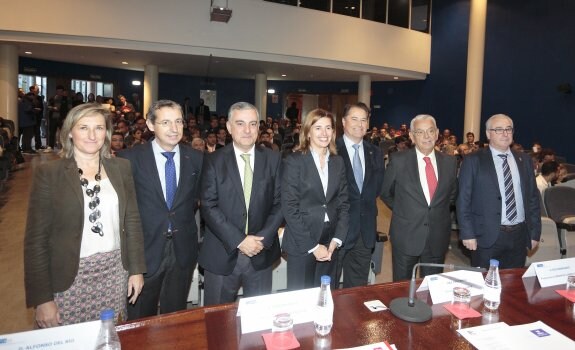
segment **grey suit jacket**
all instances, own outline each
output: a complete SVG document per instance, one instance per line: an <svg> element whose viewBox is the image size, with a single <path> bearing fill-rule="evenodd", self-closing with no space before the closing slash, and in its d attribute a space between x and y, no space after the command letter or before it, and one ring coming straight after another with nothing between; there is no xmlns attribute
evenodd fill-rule
<svg viewBox="0 0 575 350"><path fill-rule="evenodd" d="M282 249L292 255L305 255L318 244L323 230L325 214L327 213L331 223L335 226L335 237L345 242L348 230L349 218L349 212L348 189L343 160L340 156L330 155L328 163L328 181L327 194L324 193L320 177L311 153L294 152L286 157L282 166L282 210L286 223L282 244Z"/></svg>
<svg viewBox="0 0 575 350"><path fill-rule="evenodd" d="M40 165L34 172L29 204L24 250L26 301L28 306L35 306L53 300L53 293L67 290L72 284L78 272L80 251L84 219L84 200L75 159L62 159ZM142 230L136 200L134 185L129 162L124 159L103 159L103 164L107 175L117 194L119 202L120 232L122 263L131 276L145 272Z"/></svg>
<svg viewBox="0 0 575 350"><path fill-rule="evenodd" d="M430 204L427 203L420 180L415 149L393 153L386 171L383 184L382 198L385 203L393 212L390 230L390 236L393 249L408 255L417 256L421 254L428 241L433 256L441 256L447 251L450 239L451 225L450 206L455 202L457 191L457 162L455 157L435 151L437 170L438 183L436 191Z"/></svg>
<svg viewBox="0 0 575 350"><path fill-rule="evenodd" d="M248 221L248 234L263 237L264 250L250 259L255 270L261 270L270 266L280 258L280 249L278 235L278 229L283 220L280 205L280 174L281 154L259 146L255 147L252 191L250 197L249 212L246 208L242 184L234 150L232 143L219 150L205 156L202 177L201 213L206 223L206 231L199 258L199 264L210 272L221 275L229 275L235 266L238 255L238 246L245 238L246 217Z"/></svg>

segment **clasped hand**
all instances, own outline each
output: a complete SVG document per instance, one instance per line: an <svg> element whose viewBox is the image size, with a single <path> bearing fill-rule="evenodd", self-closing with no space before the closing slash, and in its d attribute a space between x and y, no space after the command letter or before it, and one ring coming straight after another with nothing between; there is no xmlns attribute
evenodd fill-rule
<svg viewBox="0 0 575 350"><path fill-rule="evenodd" d="M241 252L243 254L249 257L252 257L260 253L264 247L262 242L264 238L259 236L251 235L246 235L246 236L238 248Z"/></svg>
<svg viewBox="0 0 575 350"><path fill-rule="evenodd" d="M321 244L313 251L313 253L317 261L331 261L331 257L333 253L337 247L337 243L333 240L329 243L329 247Z"/></svg>

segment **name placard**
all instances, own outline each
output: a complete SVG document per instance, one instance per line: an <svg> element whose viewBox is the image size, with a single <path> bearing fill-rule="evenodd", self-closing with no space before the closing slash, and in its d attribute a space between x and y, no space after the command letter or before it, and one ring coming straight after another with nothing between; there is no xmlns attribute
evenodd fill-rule
<svg viewBox="0 0 575 350"><path fill-rule="evenodd" d="M537 278L541 287L546 287L564 284L567 282L567 276L575 274L575 258L569 258L567 259L561 259L543 262L536 262L532 263L522 277L524 278L529 277L537 276Z"/></svg>
<svg viewBox="0 0 575 350"><path fill-rule="evenodd" d="M92 350L95 346L101 323L100 321L94 321L77 324L36 330L24 332L0 335L0 350L34 350L38 349L49 350Z"/></svg>

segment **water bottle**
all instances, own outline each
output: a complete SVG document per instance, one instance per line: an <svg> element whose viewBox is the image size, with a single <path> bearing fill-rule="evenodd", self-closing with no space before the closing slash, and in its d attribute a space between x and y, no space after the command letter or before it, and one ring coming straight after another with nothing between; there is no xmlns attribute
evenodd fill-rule
<svg viewBox="0 0 575 350"><path fill-rule="evenodd" d="M330 288L330 283L331 281L330 276L325 275L321 277L321 284L320 291L315 314L314 323L316 333L321 336L325 336L329 334L331 330L333 322L333 316L334 306Z"/></svg>
<svg viewBox="0 0 575 350"><path fill-rule="evenodd" d="M500 299L502 287L498 268L499 264L499 261L495 259L490 259L490 267L485 279L485 284L483 289L483 293L484 305L487 310L492 311L496 311L500 304Z"/></svg>
<svg viewBox="0 0 575 350"><path fill-rule="evenodd" d="M106 309L101 312L101 325L99 334L97 340L95 350L121 350L121 346L118 335L115 328L114 321L114 309Z"/></svg>

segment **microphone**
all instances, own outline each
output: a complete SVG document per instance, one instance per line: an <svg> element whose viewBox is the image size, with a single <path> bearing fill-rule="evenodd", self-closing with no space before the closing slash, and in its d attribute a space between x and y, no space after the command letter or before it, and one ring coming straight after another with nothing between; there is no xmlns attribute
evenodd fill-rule
<svg viewBox="0 0 575 350"><path fill-rule="evenodd" d="M415 284L417 268L420 266L435 267L441 267L453 270L462 270L482 272L488 271L485 269L466 266L458 266L451 264L419 263L414 265L412 272L412 277L410 283L409 294L408 298L403 297L392 300L390 305L390 309L393 315L405 321L412 322L424 322L432 318L432 312L431 308L427 303L415 298L415 290L416 292Z"/></svg>

